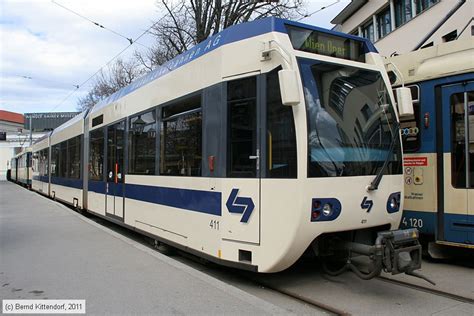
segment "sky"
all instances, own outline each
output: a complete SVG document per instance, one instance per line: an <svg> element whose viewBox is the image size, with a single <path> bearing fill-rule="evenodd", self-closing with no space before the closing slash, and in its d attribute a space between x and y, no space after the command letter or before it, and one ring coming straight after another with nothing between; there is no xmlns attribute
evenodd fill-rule
<svg viewBox="0 0 474 316"><path fill-rule="evenodd" d="M87 93L94 81L93 75L115 56L130 45L128 40L107 30L98 27L86 20L68 11L65 7L126 37L135 39L142 34L157 20L165 14L156 7L156 0L0 0L0 109L19 113L76 111L78 98ZM334 26L329 22L351 1L347 0L306 0L306 10L311 14L322 7L326 8L301 21L306 23L328 28ZM138 42L131 46L119 56L126 61L133 54L134 50L145 51L147 46L152 46L153 37L145 33Z"/></svg>

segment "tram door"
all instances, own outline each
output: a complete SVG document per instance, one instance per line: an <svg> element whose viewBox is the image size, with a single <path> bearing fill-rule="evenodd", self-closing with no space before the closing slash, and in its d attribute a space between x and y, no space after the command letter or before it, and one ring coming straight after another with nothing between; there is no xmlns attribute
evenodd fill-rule
<svg viewBox="0 0 474 316"><path fill-rule="evenodd" d="M107 172L106 195L106 215L114 217L123 220L124 212L124 161L125 129L125 122L123 121L107 127Z"/></svg>
<svg viewBox="0 0 474 316"><path fill-rule="evenodd" d="M442 88L443 153L444 167L444 211L443 218L444 240L449 242L466 243L474 243L474 82L446 86Z"/></svg>
<svg viewBox="0 0 474 316"><path fill-rule="evenodd" d="M260 243L260 182L261 148L259 123L261 119L259 96L257 87L260 81L255 76L246 78L238 79L227 82L227 167L227 180L223 188L223 201L224 205L223 220L223 239L231 241L256 244Z"/></svg>

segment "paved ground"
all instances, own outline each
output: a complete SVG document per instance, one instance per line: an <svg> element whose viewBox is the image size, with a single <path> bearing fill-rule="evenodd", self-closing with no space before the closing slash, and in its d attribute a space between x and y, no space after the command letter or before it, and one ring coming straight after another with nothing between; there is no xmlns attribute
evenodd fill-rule
<svg viewBox="0 0 474 316"><path fill-rule="evenodd" d="M386 277L397 280L408 282L415 284L469 298L474 299L474 269L455 262L455 259L445 262L433 260L423 260L421 273L427 276L435 282L436 286L431 285L422 280L403 274L393 276L389 274L385 274ZM462 259L465 260L471 260L471 264L474 258L472 257L469 259Z"/></svg>
<svg viewBox="0 0 474 316"><path fill-rule="evenodd" d="M86 299L87 314L252 314L288 314L285 310L178 262L95 223L59 204L10 183L0 181L0 298L8 299Z"/></svg>

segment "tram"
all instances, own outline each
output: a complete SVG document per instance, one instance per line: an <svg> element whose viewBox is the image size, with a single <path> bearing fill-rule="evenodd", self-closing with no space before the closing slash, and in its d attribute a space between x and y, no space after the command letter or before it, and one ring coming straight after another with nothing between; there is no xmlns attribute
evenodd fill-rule
<svg viewBox="0 0 474 316"><path fill-rule="evenodd" d="M474 248L474 61L474 39L452 41L388 59L387 67L396 66L405 80L405 86L411 89L414 103L414 116L407 116L400 121L404 153L404 166L405 200L402 227L416 227L429 241L429 253L435 257L442 256L440 245ZM401 86L399 79L394 86Z"/></svg>
<svg viewBox="0 0 474 316"><path fill-rule="evenodd" d="M361 38L277 18L267 18L230 27L215 35L112 95L53 131L48 137L32 146L40 173L33 176L33 188L72 206L151 237L158 242L173 246L221 264L259 272L276 272L288 268L309 249L321 257L335 259L342 254L344 266L366 279L385 272L415 274L420 265L421 248L416 229L398 230L403 202L402 150L397 111L403 116L412 109L408 88L399 88L397 108L383 60L370 42ZM352 254L365 255L374 263L367 275L350 262Z"/></svg>
<svg viewBox="0 0 474 316"><path fill-rule="evenodd" d="M44 195L50 196L50 163L49 158L50 152L50 139L51 131L36 141L32 148L33 153L32 156L32 190Z"/></svg>
<svg viewBox="0 0 474 316"><path fill-rule="evenodd" d="M32 151L31 147L28 147L13 157L10 161L11 170L10 171L10 180L16 183L26 187L30 188L32 183Z"/></svg>

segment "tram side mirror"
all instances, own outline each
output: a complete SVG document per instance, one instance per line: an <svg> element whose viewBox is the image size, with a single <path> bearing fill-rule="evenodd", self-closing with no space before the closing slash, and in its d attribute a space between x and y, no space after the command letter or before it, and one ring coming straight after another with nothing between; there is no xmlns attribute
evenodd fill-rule
<svg viewBox="0 0 474 316"><path fill-rule="evenodd" d="M413 103L412 99L411 90L408 88L404 87L400 87L400 88L395 89L395 95L397 104L398 112L400 117L414 115Z"/></svg>
<svg viewBox="0 0 474 316"><path fill-rule="evenodd" d="M293 70L280 70L278 73L282 104L290 106L296 105L300 103L300 99L298 83L298 79L297 72Z"/></svg>

